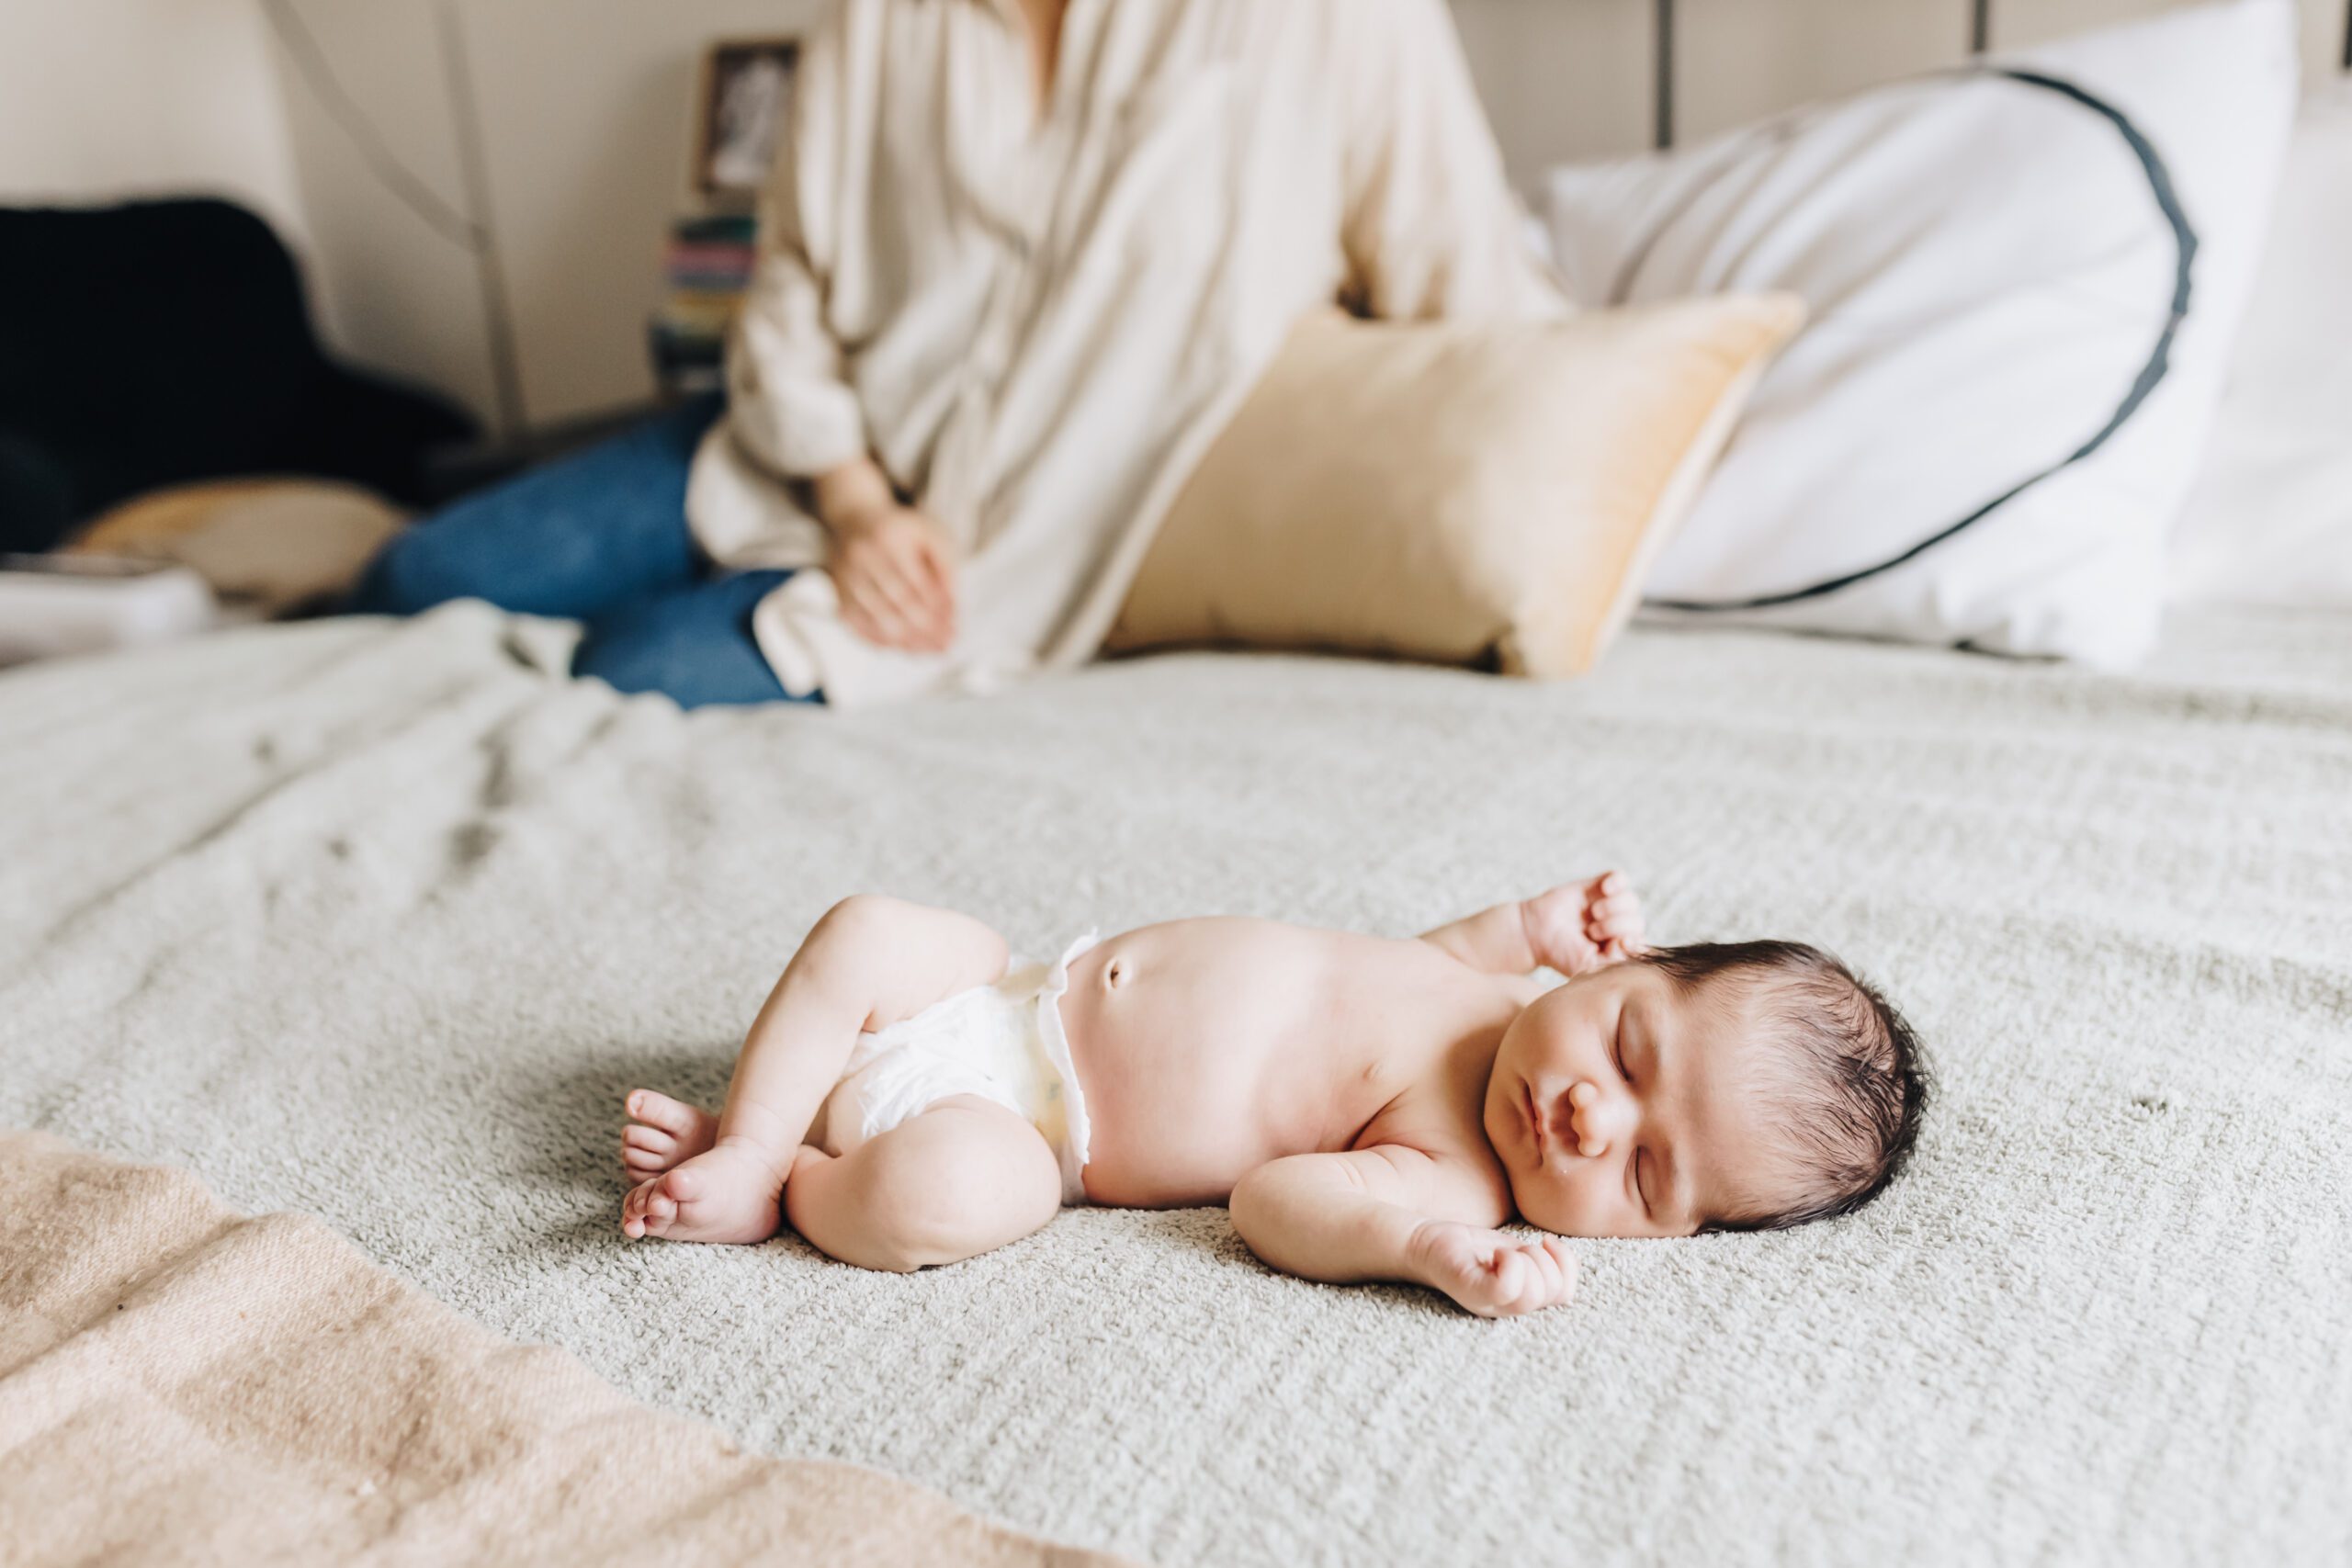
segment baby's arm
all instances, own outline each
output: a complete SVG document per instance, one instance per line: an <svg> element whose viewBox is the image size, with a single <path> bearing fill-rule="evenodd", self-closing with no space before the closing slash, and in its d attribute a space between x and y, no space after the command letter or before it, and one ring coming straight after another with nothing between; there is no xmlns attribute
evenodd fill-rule
<svg viewBox="0 0 2352 1568"><path fill-rule="evenodd" d="M1564 885L1532 898L1498 905L1425 933L1422 938L1482 973L1525 974L1541 965L1570 976L1611 964L1643 951L1643 918L1638 897L1623 872L1611 871L1581 882Z"/></svg>
<svg viewBox="0 0 2352 1568"><path fill-rule="evenodd" d="M1496 1216L1496 1197L1476 1172L1408 1146L1384 1145L1347 1152L1308 1154L1274 1160L1246 1174L1229 1197L1229 1213L1236 1231L1262 1262L1305 1278L1336 1283L1396 1280L1426 1285L1481 1316L1515 1315L1564 1303L1573 1292L1577 1264L1559 1237L1524 1237L1493 1230L1481 1222Z"/></svg>

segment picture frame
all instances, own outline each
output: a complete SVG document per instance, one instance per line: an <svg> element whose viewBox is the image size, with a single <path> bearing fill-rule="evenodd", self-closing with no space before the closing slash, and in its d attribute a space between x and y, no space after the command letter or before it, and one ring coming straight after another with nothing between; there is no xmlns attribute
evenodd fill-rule
<svg viewBox="0 0 2352 1568"><path fill-rule="evenodd" d="M752 207L767 182L778 141L788 119L801 45L797 37L720 39L705 51L691 182L695 192L717 207Z"/></svg>

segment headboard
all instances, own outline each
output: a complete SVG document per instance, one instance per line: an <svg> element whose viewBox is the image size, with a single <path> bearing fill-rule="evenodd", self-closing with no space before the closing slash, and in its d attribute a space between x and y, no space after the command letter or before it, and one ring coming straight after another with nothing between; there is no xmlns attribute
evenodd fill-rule
<svg viewBox="0 0 2352 1568"><path fill-rule="evenodd" d="M1524 180L1549 164L1694 141L1804 102L1959 62L1989 50L2020 47L2169 9L2196 0L1451 0L1470 62L1514 178ZM2307 77L2313 80L2352 70L2352 0L2298 0Z"/></svg>

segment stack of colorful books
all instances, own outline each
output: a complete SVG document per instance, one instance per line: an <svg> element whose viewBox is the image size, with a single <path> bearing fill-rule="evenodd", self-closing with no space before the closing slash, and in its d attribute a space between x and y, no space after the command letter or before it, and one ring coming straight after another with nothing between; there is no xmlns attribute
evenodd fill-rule
<svg viewBox="0 0 2352 1568"><path fill-rule="evenodd" d="M673 224L663 259L668 293L650 323L650 343L656 376L666 397L681 397L722 387L725 340L749 284L755 255L756 220L751 214L720 214L684 218Z"/></svg>

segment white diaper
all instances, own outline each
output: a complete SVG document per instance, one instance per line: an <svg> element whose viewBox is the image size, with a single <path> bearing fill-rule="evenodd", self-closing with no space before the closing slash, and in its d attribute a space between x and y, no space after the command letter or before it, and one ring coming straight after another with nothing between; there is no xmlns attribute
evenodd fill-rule
<svg viewBox="0 0 2352 1568"><path fill-rule="evenodd" d="M823 1149L842 1155L952 1095L980 1095L1024 1117L1045 1136L1059 1161L1065 1205L1087 1201L1080 1175L1089 1157L1090 1130L1085 1104L1057 1004L1068 987L1068 965L1097 942L1092 931L1070 944L1057 964L1016 965L997 984L962 991L881 1031L861 1033L839 1083L826 1100Z"/></svg>

